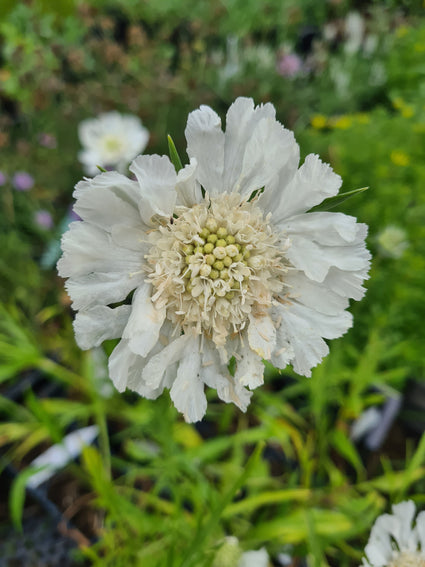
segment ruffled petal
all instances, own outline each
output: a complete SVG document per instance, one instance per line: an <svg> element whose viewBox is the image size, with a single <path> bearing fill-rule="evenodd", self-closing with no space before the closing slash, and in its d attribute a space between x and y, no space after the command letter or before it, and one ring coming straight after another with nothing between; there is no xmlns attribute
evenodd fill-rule
<svg viewBox="0 0 425 567"><path fill-rule="evenodd" d="M416 531L417 537L420 543L420 546L422 553L425 553L425 511L423 511L418 514L416 521Z"/></svg>
<svg viewBox="0 0 425 567"><path fill-rule="evenodd" d="M249 404L252 394L245 388L234 378L230 374L226 365L222 363L215 347L209 346L206 340L203 345L201 372L201 376L204 383L210 387L216 389L218 397L226 403L234 403L241 411L245 412Z"/></svg>
<svg viewBox="0 0 425 567"><path fill-rule="evenodd" d="M291 272L285 275L285 286L287 286L289 298L293 298L299 303L316 310L321 313L332 315L336 315L348 307L349 301L347 296L342 296L329 289L325 282L321 283L313 281L308 278L301 272Z"/></svg>
<svg viewBox="0 0 425 567"><path fill-rule="evenodd" d="M345 311L336 316L325 315L294 301L277 308L280 318L280 329L279 336L290 343L294 353L294 357L291 361L296 372L306 376L311 376L311 368L317 365L329 351L328 347L322 337L330 339L342 336L352 324L352 315Z"/></svg>
<svg viewBox="0 0 425 567"><path fill-rule="evenodd" d="M141 188L141 199L139 203L139 208L140 216L147 225L153 224L151 220L154 215L167 216L171 216L173 212L177 195L175 188L177 180L177 176L174 167L167 156L151 155L140 155L130 165L130 171L134 173Z"/></svg>
<svg viewBox="0 0 425 567"><path fill-rule="evenodd" d="M109 231L113 225L125 222L127 226L140 226L141 220L138 208L131 197L134 193L136 182L130 180L124 176L112 172L108 172L91 179L87 179L79 182L76 187L74 194L77 200L74 206L74 211L85 221L106 231ZM123 199L122 195L129 196Z"/></svg>
<svg viewBox="0 0 425 567"><path fill-rule="evenodd" d="M104 340L120 338L130 315L131 307L126 305L119 306L113 309L102 305L98 305L77 313L73 325L75 333L76 341L79 347L84 350L99 346Z"/></svg>
<svg viewBox="0 0 425 567"><path fill-rule="evenodd" d="M341 270L350 271L359 271L368 268L370 259L370 254L366 248L365 243L365 238L367 231L366 225L360 224L356 224L356 236L352 241L338 244L333 246L329 246L316 242L308 234L304 235L287 232L290 239L290 245L286 253L287 258L290 260L294 267L301 270L311 279L322 283L332 266ZM326 231L326 224L322 229Z"/></svg>
<svg viewBox="0 0 425 567"><path fill-rule="evenodd" d="M269 315L267 315L256 317L251 314L249 316L249 325L247 334L249 345L251 348L260 358L269 360L276 343L276 329L272 319Z"/></svg>
<svg viewBox="0 0 425 567"><path fill-rule="evenodd" d="M138 288L133 297L130 316L127 324L123 332L123 338L129 340L129 348L135 353L145 358L158 341L160 331L166 316L166 308L157 309L151 300L151 294L152 286L148 284L144 284Z"/></svg>
<svg viewBox="0 0 425 567"><path fill-rule="evenodd" d="M207 402L204 390L204 384L201 378L201 355L199 351L199 339L197 336L187 343L184 351L184 355L181 359L178 368L176 378L173 383L170 392L170 396L177 410L183 414L185 421L191 423L200 421L206 412Z"/></svg>
<svg viewBox="0 0 425 567"><path fill-rule="evenodd" d="M160 385L166 371L169 366L174 364L183 358L187 344L194 340L190 334L185 334L175 339L166 346L157 354L151 357L143 372L142 377L145 382L152 387L156 388Z"/></svg>
<svg viewBox="0 0 425 567"><path fill-rule="evenodd" d="M250 348L248 341L245 340L243 346L240 347L237 354L237 362L235 374L235 382L243 386L247 386L252 390L256 388L264 383L264 365L260 356Z"/></svg>
<svg viewBox="0 0 425 567"><path fill-rule="evenodd" d="M280 176L275 180L274 192L277 197L273 214L273 221L277 223L296 214L304 212L319 204L325 199L336 195L342 183L341 177L335 173L329 165L321 161L318 156L314 154L310 154L306 158L303 164L288 183L288 178Z"/></svg>
<svg viewBox="0 0 425 567"><path fill-rule="evenodd" d="M74 277L99 272L120 272L124 274L138 273L144 259L142 246L140 251L130 250L116 245L108 233L86 222L77 221L70 224L69 229L62 237L62 245L63 255L57 264L59 275L63 277Z"/></svg>
<svg viewBox="0 0 425 567"><path fill-rule="evenodd" d="M89 274L68 279L64 285L73 303L74 310L85 309L91 306L98 305L106 305L122 301L127 297L130 292L143 283L146 275L140 271L136 273L108 272Z"/></svg>
<svg viewBox="0 0 425 567"><path fill-rule="evenodd" d="M418 542L416 532L412 528L412 522L416 511L414 501L408 500L392 506L393 515L396 520L393 524L391 533L401 551L416 551Z"/></svg>
<svg viewBox="0 0 425 567"><path fill-rule="evenodd" d="M176 189L177 193L177 204L190 207L201 201L202 197L201 187L196 178L197 170L197 161L195 158L191 158L189 163L183 169L178 172Z"/></svg>
<svg viewBox="0 0 425 567"><path fill-rule="evenodd" d="M199 109L192 112L189 115L185 132L187 143L187 152L190 158L196 158L198 164L197 177L200 183L210 196L215 196L223 190L224 144L224 135L221 129L221 121L219 117L210 107L202 105Z"/></svg>

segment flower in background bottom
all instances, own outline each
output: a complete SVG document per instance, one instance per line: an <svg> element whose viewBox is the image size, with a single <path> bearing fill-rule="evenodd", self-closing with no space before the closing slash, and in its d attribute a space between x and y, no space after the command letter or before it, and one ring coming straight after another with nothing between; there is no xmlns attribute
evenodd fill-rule
<svg viewBox="0 0 425 567"><path fill-rule="evenodd" d="M212 564L213 567L268 567L269 563L269 556L266 550L263 548L257 551L251 551L243 552L236 537L230 536L224 538L223 542L216 555Z"/></svg>
<svg viewBox="0 0 425 567"><path fill-rule="evenodd" d="M99 171L97 165L104 168L114 167L123 173L131 161L146 148L149 137L149 133L137 116L131 115L123 115L117 112L102 113L97 118L84 120L79 126L79 136L83 149L79 154L79 160L83 164L85 172L90 175L96 175Z"/></svg>
<svg viewBox="0 0 425 567"><path fill-rule="evenodd" d="M13 185L16 190L21 191L27 191L32 188L34 184L34 180L32 176L26 172L21 171L15 173L12 180Z"/></svg>
<svg viewBox="0 0 425 567"><path fill-rule="evenodd" d="M234 403L245 412L253 390L263 383L264 358L280 369L291 363L296 372L308 376L329 350L325 340L341 336L353 323L347 310L350 298L359 299L364 295L363 281L367 276L370 256L365 246L366 225L357 223L355 218L341 213L307 212L326 198L337 195L342 179L315 155L309 154L299 169L299 148L292 134L277 121L272 104L256 107L250 98L238 98L227 112L227 130L223 133L219 116L206 105L190 114L185 132L190 163L177 173L167 156L138 156L130 166L136 181L111 171L77 183L75 211L83 220L72 224L62 240L63 256L57 265L61 276L68 278L66 286L77 312L74 325L77 342L83 350L99 345L106 339L121 338L109 359L109 373L119 392L129 388L150 399L156 398L168 387L175 406L190 423L202 419L207 407L205 386L214 387L222 401ZM134 290L130 304L115 305L126 300Z"/></svg>
<svg viewBox="0 0 425 567"><path fill-rule="evenodd" d="M416 519L416 525L412 528L412 523L415 513L415 506L413 501L405 501L392 507L393 514L385 514L377 518L372 528L370 537L365 550L366 559L363 559L363 567L425 567L425 512L419 513Z"/></svg>

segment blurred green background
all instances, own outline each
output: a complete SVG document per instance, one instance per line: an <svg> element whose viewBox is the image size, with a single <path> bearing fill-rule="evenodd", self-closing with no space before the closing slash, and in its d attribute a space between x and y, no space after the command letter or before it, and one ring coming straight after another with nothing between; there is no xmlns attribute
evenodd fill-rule
<svg viewBox="0 0 425 567"><path fill-rule="evenodd" d="M73 525L71 565L190 567L238 565L226 553L226 535L238 538L240 550L268 549L271 564L297 566L358 566L375 516L407 496L424 506L425 438L424 328L425 312L425 7L420 1L209 0L42 1L2 2L0 14L0 465L5 488L0 494L0 522L10 543L6 556L12 558L23 541L19 529L30 517L47 514L35 497L24 493L31 460L75 428L97 424L100 439L45 486L44 494ZM368 190L337 207L370 226L368 241L373 261L366 299L351 307L355 326L342 338L331 343L331 353L308 379L266 366L266 384L254 393L247 415L220 402L211 391L206 419L198 425L185 425L166 395L149 402L130 393L121 396L108 387L106 362L113 345L82 353L74 343L70 303L55 269L61 235L69 222L73 187L84 174L78 159L78 123L110 109L139 116L151 135L145 153L168 153L167 134L171 134L182 158L185 154L184 129L188 113L201 104L210 104L223 118L230 103L240 95L275 104L279 121L294 130L303 155L316 152L343 177L343 191L369 186ZM353 438L352 424L371 406L388 417L394 399L397 407L376 445Z"/></svg>

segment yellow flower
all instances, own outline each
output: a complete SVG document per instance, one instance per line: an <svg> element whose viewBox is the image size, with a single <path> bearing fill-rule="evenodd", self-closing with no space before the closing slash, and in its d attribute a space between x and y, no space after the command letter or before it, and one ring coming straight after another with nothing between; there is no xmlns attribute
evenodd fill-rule
<svg viewBox="0 0 425 567"><path fill-rule="evenodd" d="M350 128L352 124L352 120L350 116L344 115L343 116L337 117L332 120L332 126L337 129L346 129Z"/></svg>
<svg viewBox="0 0 425 567"><path fill-rule="evenodd" d="M407 166L410 163L410 159L408 155L404 152L400 150L393 150L391 153L390 158L392 162L396 165L403 167Z"/></svg>
<svg viewBox="0 0 425 567"><path fill-rule="evenodd" d="M316 114L318 115L314 115L311 119L311 124L313 128L317 129L321 129L325 128L327 124L327 120L325 116L320 114Z"/></svg>

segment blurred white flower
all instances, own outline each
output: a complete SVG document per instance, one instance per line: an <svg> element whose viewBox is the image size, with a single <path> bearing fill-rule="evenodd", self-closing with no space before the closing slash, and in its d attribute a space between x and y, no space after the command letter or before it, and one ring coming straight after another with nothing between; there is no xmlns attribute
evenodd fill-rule
<svg viewBox="0 0 425 567"><path fill-rule="evenodd" d="M149 133L137 116L131 115L123 115L115 111L101 114L96 118L84 120L80 123L78 131L83 150L79 152L79 159L88 175L96 175L99 171L98 166L105 168L115 168L123 174L127 167L136 156L142 153L148 143Z"/></svg>
<svg viewBox="0 0 425 567"><path fill-rule="evenodd" d="M400 258L409 245L407 238L407 234L405 230L394 225L390 225L378 234L377 241L380 252L385 256L396 258Z"/></svg>
<svg viewBox="0 0 425 567"><path fill-rule="evenodd" d="M393 514L385 514L378 517L372 529L368 543L365 549L366 559L363 559L363 567L425 567L425 512L420 512L416 519L416 525L412 528L412 523L415 513L415 506L413 501L405 501L392 507Z"/></svg>
<svg viewBox="0 0 425 567"><path fill-rule="evenodd" d="M365 26L363 18L358 12L353 11L348 13L345 19L345 39L344 48L345 52L350 54L354 54L358 52L362 46L363 41L365 32Z"/></svg>
<svg viewBox="0 0 425 567"><path fill-rule="evenodd" d="M216 388L220 398L246 411L251 395L250 391L263 383L263 358L281 369L290 363L298 373L308 376L329 350L325 340L341 336L352 325L352 317L346 310L350 297L359 300L365 292L362 283L367 276L370 255L365 247L366 226L341 213L306 212L324 199L337 194L342 179L315 155L309 154L299 169L299 148L292 134L275 119L275 109L270 103L255 108L252 99L238 98L227 111L227 130L223 133L219 116L206 105L190 114L185 132L190 163L177 173L167 156L140 156L130 164L137 181L111 171L77 183L75 212L84 220L71 224L62 241L63 256L57 265L61 276L69 278L66 285L77 313L74 325L77 342L83 350L97 346L106 339L121 338L109 360L109 374L119 392L129 388L152 400L168 387L175 406L190 423L201 419L206 411L205 385ZM134 291L130 305L115 305Z"/></svg>
<svg viewBox="0 0 425 567"><path fill-rule="evenodd" d="M243 552L236 537L229 536L224 538L223 542L216 555L213 562L213 567L268 567L269 563L269 556L265 548L261 548L260 550Z"/></svg>

